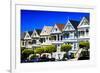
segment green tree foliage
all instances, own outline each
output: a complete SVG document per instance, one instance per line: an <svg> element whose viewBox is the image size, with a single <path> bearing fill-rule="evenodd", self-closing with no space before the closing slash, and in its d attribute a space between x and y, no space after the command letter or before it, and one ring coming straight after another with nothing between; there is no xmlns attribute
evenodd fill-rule
<svg viewBox="0 0 100 73"><path fill-rule="evenodd" d="M90 43L87 41L83 41L79 42L79 47L82 48L89 49L90 47Z"/></svg>
<svg viewBox="0 0 100 73"><path fill-rule="evenodd" d="M44 53L44 48L37 48L35 49L34 50L35 55L36 54L40 54Z"/></svg>
<svg viewBox="0 0 100 73"><path fill-rule="evenodd" d="M27 48L24 47L21 47L21 54L23 50Z"/></svg>
<svg viewBox="0 0 100 73"><path fill-rule="evenodd" d="M61 47L61 51L67 52L72 48L71 44L63 44Z"/></svg>
<svg viewBox="0 0 100 73"><path fill-rule="evenodd" d="M32 49L24 49L21 54L21 59L24 60L22 59L27 59L27 58L30 54L34 54L34 50Z"/></svg>
<svg viewBox="0 0 100 73"><path fill-rule="evenodd" d="M88 50L90 47L90 43L87 41L82 41L80 42L79 43L79 47L85 49L81 52L80 56L81 58L85 58L88 57L88 59L90 54Z"/></svg>
<svg viewBox="0 0 100 73"><path fill-rule="evenodd" d="M51 45L44 47L44 51L45 53L49 53L56 52L56 47L54 45Z"/></svg>
<svg viewBox="0 0 100 73"><path fill-rule="evenodd" d="M36 48L34 51L35 53L40 54L45 53L49 53L56 52L56 47L54 45L51 45L43 47L39 48Z"/></svg>

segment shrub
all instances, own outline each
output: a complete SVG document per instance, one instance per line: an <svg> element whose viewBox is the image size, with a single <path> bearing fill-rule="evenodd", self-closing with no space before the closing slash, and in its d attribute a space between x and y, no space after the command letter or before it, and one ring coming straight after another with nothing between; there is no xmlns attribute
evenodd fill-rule
<svg viewBox="0 0 100 73"><path fill-rule="evenodd" d="M88 50L90 47L90 43L87 41L81 41L80 43L79 41L79 46L80 48L84 48Z"/></svg>
<svg viewBox="0 0 100 73"><path fill-rule="evenodd" d="M40 54L44 53L44 48L35 48L34 51L35 54Z"/></svg>
<svg viewBox="0 0 100 73"><path fill-rule="evenodd" d="M73 53L71 53L71 59L75 58L75 54Z"/></svg>
<svg viewBox="0 0 100 73"><path fill-rule="evenodd" d="M81 53L81 57L85 57L89 56L89 51L82 51Z"/></svg>
<svg viewBox="0 0 100 73"><path fill-rule="evenodd" d="M32 49L24 49L21 54L21 58L22 60L27 59L27 58L30 54L34 54L34 50Z"/></svg>
<svg viewBox="0 0 100 73"><path fill-rule="evenodd" d="M54 45L51 45L44 47L44 51L45 53L49 53L56 52L56 47Z"/></svg>
<svg viewBox="0 0 100 73"><path fill-rule="evenodd" d="M63 60L62 58L63 61L67 59L64 58L67 58L67 54L65 53L63 56Z"/></svg>
<svg viewBox="0 0 100 73"><path fill-rule="evenodd" d="M26 47L21 47L21 54L22 52L25 48Z"/></svg>
<svg viewBox="0 0 100 73"><path fill-rule="evenodd" d="M79 58L77 59L80 60L89 60L90 59L90 55L89 51L82 51Z"/></svg>
<svg viewBox="0 0 100 73"><path fill-rule="evenodd" d="M72 48L71 44L63 44L61 47L61 51L67 52Z"/></svg>

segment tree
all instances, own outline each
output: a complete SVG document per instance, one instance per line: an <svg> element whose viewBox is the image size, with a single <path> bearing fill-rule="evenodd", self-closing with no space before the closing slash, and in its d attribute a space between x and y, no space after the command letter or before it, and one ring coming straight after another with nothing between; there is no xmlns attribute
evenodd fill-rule
<svg viewBox="0 0 100 73"><path fill-rule="evenodd" d="M35 48L34 51L35 54L40 54L44 53L44 48Z"/></svg>
<svg viewBox="0 0 100 73"><path fill-rule="evenodd" d="M34 50L32 49L24 49L21 54L21 58L22 60L27 59L27 58L30 54L34 54Z"/></svg>
<svg viewBox="0 0 100 73"><path fill-rule="evenodd" d="M72 48L71 44L63 44L61 47L61 51L67 52Z"/></svg>
<svg viewBox="0 0 100 73"><path fill-rule="evenodd" d="M44 47L44 52L46 53L50 53L52 57L52 53L55 52L56 52L56 46L54 45L51 45Z"/></svg>
<svg viewBox="0 0 100 73"><path fill-rule="evenodd" d="M49 53L56 52L56 47L54 45L51 45L44 47L44 51L45 53Z"/></svg>
<svg viewBox="0 0 100 73"><path fill-rule="evenodd" d="M24 47L21 47L21 54L23 50L27 48Z"/></svg>
<svg viewBox="0 0 100 73"><path fill-rule="evenodd" d="M82 58L86 59L84 58L89 58L90 53L89 53L88 49L90 48L90 43L87 41L83 41L79 42L79 47L85 49L81 52L80 57L80 58L84 59Z"/></svg>
<svg viewBox="0 0 100 73"><path fill-rule="evenodd" d="M64 53L63 61L67 56L69 60L69 54L68 56L69 49L70 51L72 47L71 44L63 44L61 47L61 51L67 52L66 53L65 55Z"/></svg>
<svg viewBox="0 0 100 73"><path fill-rule="evenodd" d="M90 47L90 43L87 41L82 41L80 42L79 43L79 47L81 48L85 48L87 51Z"/></svg>

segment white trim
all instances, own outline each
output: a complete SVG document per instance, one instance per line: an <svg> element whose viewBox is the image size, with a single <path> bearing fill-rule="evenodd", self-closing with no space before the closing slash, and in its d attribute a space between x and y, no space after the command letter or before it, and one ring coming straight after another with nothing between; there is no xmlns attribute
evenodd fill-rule
<svg viewBox="0 0 100 73"><path fill-rule="evenodd" d="M84 20L87 21L88 21L88 24L90 23L89 22L87 19L86 17L83 17L79 24L77 28L82 28L89 27L89 25L87 25L82 25L82 24Z"/></svg>
<svg viewBox="0 0 100 73"><path fill-rule="evenodd" d="M35 28L31 36L32 38L39 37L38 33L37 32ZM34 34L34 33L36 33L35 37Z"/></svg>
<svg viewBox="0 0 100 73"><path fill-rule="evenodd" d="M67 30L69 29L66 30L66 27L68 27L68 24L71 25L72 29L72 30L76 30L75 29L70 21L68 19L68 21L65 26L63 30L64 31L70 31L71 29Z"/></svg>
<svg viewBox="0 0 100 73"><path fill-rule="evenodd" d="M26 33L24 39L26 40L31 39L31 38L28 32L24 32ZM26 37L29 36L28 38Z"/></svg>
<svg viewBox="0 0 100 73"><path fill-rule="evenodd" d="M56 23L51 31L51 34L60 33L61 33L60 29L58 27ZM57 31L53 31L55 30L56 27L57 29Z"/></svg>

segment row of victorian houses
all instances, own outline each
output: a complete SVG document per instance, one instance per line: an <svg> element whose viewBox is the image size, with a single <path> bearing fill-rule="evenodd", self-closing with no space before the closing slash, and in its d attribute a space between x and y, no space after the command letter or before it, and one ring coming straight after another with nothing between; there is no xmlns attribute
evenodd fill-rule
<svg viewBox="0 0 100 73"><path fill-rule="evenodd" d="M35 29L32 31L22 32L21 35L21 47L32 48L43 46L48 45L52 45L52 44L56 45L57 49L57 52L54 54L64 54L60 52L61 45L64 44L71 44L72 46L72 50L71 48L70 52L76 52L78 49L78 43L81 41L89 41L89 30L90 28L89 23L89 19L88 17L84 17L80 20L82 21L68 20L66 24L56 24L53 26L44 26L42 30L40 29Z"/></svg>

